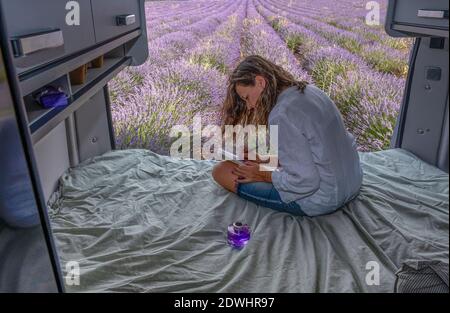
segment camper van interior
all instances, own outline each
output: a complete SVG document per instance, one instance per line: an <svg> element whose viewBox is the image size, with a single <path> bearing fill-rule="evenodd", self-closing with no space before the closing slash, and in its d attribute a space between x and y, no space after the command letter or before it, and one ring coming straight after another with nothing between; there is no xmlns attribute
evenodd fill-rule
<svg viewBox="0 0 450 313"><path fill-rule="evenodd" d="M383 31L392 38L409 38L413 42L401 105L390 146L380 151L358 151L364 176L359 195L334 213L315 217L297 216L260 207L220 187L210 175L217 161L170 157L148 149L118 147L111 111L111 83L120 73L159 56L151 53L149 17L156 16L142 0L84 0L72 1L50 0L0 0L0 292L359 292L448 292L449 224L449 39L448 0L388 0ZM227 227L237 221L247 224L252 234L243 249L232 248L227 241ZM264 15L279 4L280 8L289 1L240 0L233 2L234 8Z"/></svg>

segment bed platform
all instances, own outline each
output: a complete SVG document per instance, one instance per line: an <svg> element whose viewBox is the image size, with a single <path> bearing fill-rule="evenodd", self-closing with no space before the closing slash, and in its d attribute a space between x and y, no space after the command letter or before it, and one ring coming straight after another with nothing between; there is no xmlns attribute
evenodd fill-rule
<svg viewBox="0 0 450 313"><path fill-rule="evenodd" d="M67 261L79 261L81 273L79 286L65 286L68 292L393 292L396 273L404 262L415 260L434 260L448 263L449 251L449 177L447 173L422 161L407 150L396 149L360 154L364 175L363 185L359 196L336 213L315 218L297 217L258 206L222 189L211 179L211 169L215 161L180 160L158 155L145 149L113 151L89 159L70 169L60 178L59 187L50 199L49 214L56 246L63 269ZM252 226L252 238L244 249L237 251L226 244L226 226L238 219ZM366 279L374 263L379 264L380 284L368 285Z"/></svg>

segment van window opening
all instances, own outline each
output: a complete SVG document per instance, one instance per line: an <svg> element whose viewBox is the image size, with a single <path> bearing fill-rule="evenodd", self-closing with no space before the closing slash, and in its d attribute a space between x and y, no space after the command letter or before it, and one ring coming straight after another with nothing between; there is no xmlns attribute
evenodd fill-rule
<svg viewBox="0 0 450 313"><path fill-rule="evenodd" d="M192 130L192 119L196 114L202 117L204 125L221 125L221 109L224 100L227 77L239 61L248 55L260 54L291 72L298 78L306 79L326 92L336 104L343 116L347 129L356 137L359 151L376 151L389 148L403 94L413 38L391 38L384 30L387 1L331 1L317 1L285 0L279 1L260 0L201 3L192 2L178 3L151 1L146 3L148 11L149 57L146 63L137 68L129 68L118 75L110 84L112 111L117 146L123 149L132 148L144 148L166 155L170 154L170 147L176 138L169 136L173 125L184 124Z"/></svg>

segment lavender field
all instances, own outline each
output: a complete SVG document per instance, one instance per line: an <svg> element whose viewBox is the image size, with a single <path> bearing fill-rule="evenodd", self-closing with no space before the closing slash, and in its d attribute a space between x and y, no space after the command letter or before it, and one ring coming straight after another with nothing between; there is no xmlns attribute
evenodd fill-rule
<svg viewBox="0 0 450 313"><path fill-rule="evenodd" d="M258 54L269 59L289 71L298 79L305 79L321 88L332 98L340 110L348 130L356 136L360 151L373 151L388 148L401 101L407 72L411 40L390 38L384 31L383 22L387 0L377 1L381 7L381 23L377 26L369 26L365 24L366 0L227 0L223 1L193 0L189 1L147 1L146 6L147 23L150 55L145 65L126 69L110 84L113 120L118 148L146 148L162 154L168 154L170 144L176 139L169 136L172 125L183 124L192 127L193 115L202 114L202 124L220 124L220 111L225 96L227 75L241 59L249 55Z"/></svg>

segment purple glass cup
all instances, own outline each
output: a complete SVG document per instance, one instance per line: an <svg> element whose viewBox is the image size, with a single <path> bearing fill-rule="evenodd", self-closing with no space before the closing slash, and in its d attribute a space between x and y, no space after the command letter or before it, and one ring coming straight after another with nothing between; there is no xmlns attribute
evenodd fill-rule
<svg viewBox="0 0 450 313"><path fill-rule="evenodd" d="M228 242L232 247L240 249L246 245L250 239L250 235L251 231L249 226L238 221L228 226Z"/></svg>

